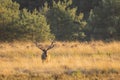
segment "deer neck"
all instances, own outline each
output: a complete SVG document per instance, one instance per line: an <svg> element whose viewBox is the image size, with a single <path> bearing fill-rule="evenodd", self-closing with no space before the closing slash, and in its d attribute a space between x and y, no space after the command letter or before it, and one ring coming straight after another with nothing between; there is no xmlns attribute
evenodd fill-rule
<svg viewBox="0 0 120 80"><path fill-rule="evenodd" d="M47 55L47 50L43 50L43 54L46 55Z"/></svg>

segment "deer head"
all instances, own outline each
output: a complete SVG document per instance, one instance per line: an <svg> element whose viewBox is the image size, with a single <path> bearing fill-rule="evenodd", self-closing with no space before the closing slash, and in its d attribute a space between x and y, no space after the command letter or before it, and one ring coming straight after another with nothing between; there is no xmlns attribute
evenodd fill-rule
<svg viewBox="0 0 120 80"><path fill-rule="evenodd" d="M47 51L53 48L54 46L54 41L52 41L50 45L46 48L45 48L41 45L36 42L35 43L36 47L38 47L41 51L42 49L43 54L42 52L41 58L43 62L47 60L48 59L48 55Z"/></svg>

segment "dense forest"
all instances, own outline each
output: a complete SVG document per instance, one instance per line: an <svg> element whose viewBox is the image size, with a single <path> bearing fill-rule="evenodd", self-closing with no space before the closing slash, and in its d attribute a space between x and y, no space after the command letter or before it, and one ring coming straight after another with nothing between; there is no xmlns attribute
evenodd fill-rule
<svg viewBox="0 0 120 80"><path fill-rule="evenodd" d="M60 41L74 41L103 40L120 40L120 1L118 0L0 0L0 41L5 41L24 40L28 40L35 41L33 40L42 41L52 40L54 39Z"/></svg>

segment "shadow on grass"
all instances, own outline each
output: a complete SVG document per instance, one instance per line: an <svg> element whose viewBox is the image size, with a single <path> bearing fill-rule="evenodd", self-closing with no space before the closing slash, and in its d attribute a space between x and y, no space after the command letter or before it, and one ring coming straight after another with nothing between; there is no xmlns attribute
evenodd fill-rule
<svg viewBox="0 0 120 80"><path fill-rule="evenodd" d="M27 73L21 74L5 75L1 74L0 76L0 80L119 80L120 76L120 72L114 69L104 70L90 69L92 70L84 70L70 71L66 71L62 73L59 74L55 73L49 73L51 72L47 73Z"/></svg>

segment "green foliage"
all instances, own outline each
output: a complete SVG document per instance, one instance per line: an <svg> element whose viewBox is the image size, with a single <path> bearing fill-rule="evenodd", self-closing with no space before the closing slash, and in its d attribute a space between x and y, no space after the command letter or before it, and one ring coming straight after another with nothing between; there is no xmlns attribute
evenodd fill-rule
<svg viewBox="0 0 120 80"><path fill-rule="evenodd" d="M80 12L84 13L84 19L88 19L90 10L94 8L94 7L99 5L99 2L101 2L101 0L67 0L65 1L69 1L69 2L73 1L69 7L74 7L72 8L77 7L78 7L77 10L77 14L82 13ZM27 8L27 9L33 11L36 7L36 9L40 10L40 8L43 8L41 7L45 5L43 4L47 2L49 7L52 7L53 5L52 1L59 2L59 1L64 2L65 0L13 0L13 1L17 1L20 5L20 9Z"/></svg>
<svg viewBox="0 0 120 80"><path fill-rule="evenodd" d="M83 30L85 24L84 23L86 22L81 21L83 17L83 14L79 14L77 17L76 12L77 8L68 8L69 4L70 6L72 2L71 1L67 1L61 2L60 1L56 3L56 2L53 1L53 7L48 9L46 4L45 8L43 8L42 12L46 11L46 14L45 14L47 18L48 22L50 25L51 30L52 32L55 36L57 40L78 40L85 36L84 34L85 33L81 31Z"/></svg>
<svg viewBox="0 0 120 80"><path fill-rule="evenodd" d="M87 28L88 32L86 33L90 34L90 36L96 39L105 39L118 37L120 28L120 22L119 24L120 16L120 11L119 13L120 7L120 2L117 0L102 0L102 1L99 6L95 8L92 10L91 11L90 18L89 16L88 22L88 26Z"/></svg>
<svg viewBox="0 0 120 80"><path fill-rule="evenodd" d="M11 40L12 37L13 39L16 35L15 31L16 27L15 29L16 22L19 18L18 13L19 15L19 3L18 5L15 1L14 3L10 0L0 0L0 38L1 40L5 40L6 39Z"/></svg>
<svg viewBox="0 0 120 80"><path fill-rule="evenodd" d="M20 21L18 23L21 28L21 30L24 34L23 37L33 40L42 41L48 40L52 38L53 38L53 36L50 32L50 29L48 24L47 24L45 16L40 13L36 10L35 10L31 13L26 10L28 9L23 9L21 12L20 17Z"/></svg>
<svg viewBox="0 0 120 80"><path fill-rule="evenodd" d="M54 38L54 36L50 33L50 29L48 24L47 24L45 16L40 13L36 10L35 10L32 12L30 12L26 9L21 10L20 12L19 7L19 5L15 2L10 1L12 0L1 0L0 3L0 34L1 32L0 36L0 40L5 41L11 41L16 39L17 40L34 40L43 41L48 40L52 38Z"/></svg>
<svg viewBox="0 0 120 80"><path fill-rule="evenodd" d="M99 2L101 2L101 0L73 0L72 8L73 7L78 7L77 12L77 14L82 13L80 12L84 13L84 19L87 20L89 16L90 10L97 6L99 6Z"/></svg>
<svg viewBox="0 0 120 80"><path fill-rule="evenodd" d="M58 40L64 40L68 41L75 40L84 40L93 38L96 39L105 39L103 40L115 39L120 40L120 1L118 0L52 0L34 0L36 1L30 0L0 0L0 41L4 41L23 40L30 40L35 41L33 40L42 41L49 40L54 38L54 37ZM20 3L20 7L18 3L12 1L16 1ZM87 28L86 25L86 20L87 22ZM89 20L88 18L89 15Z"/></svg>

